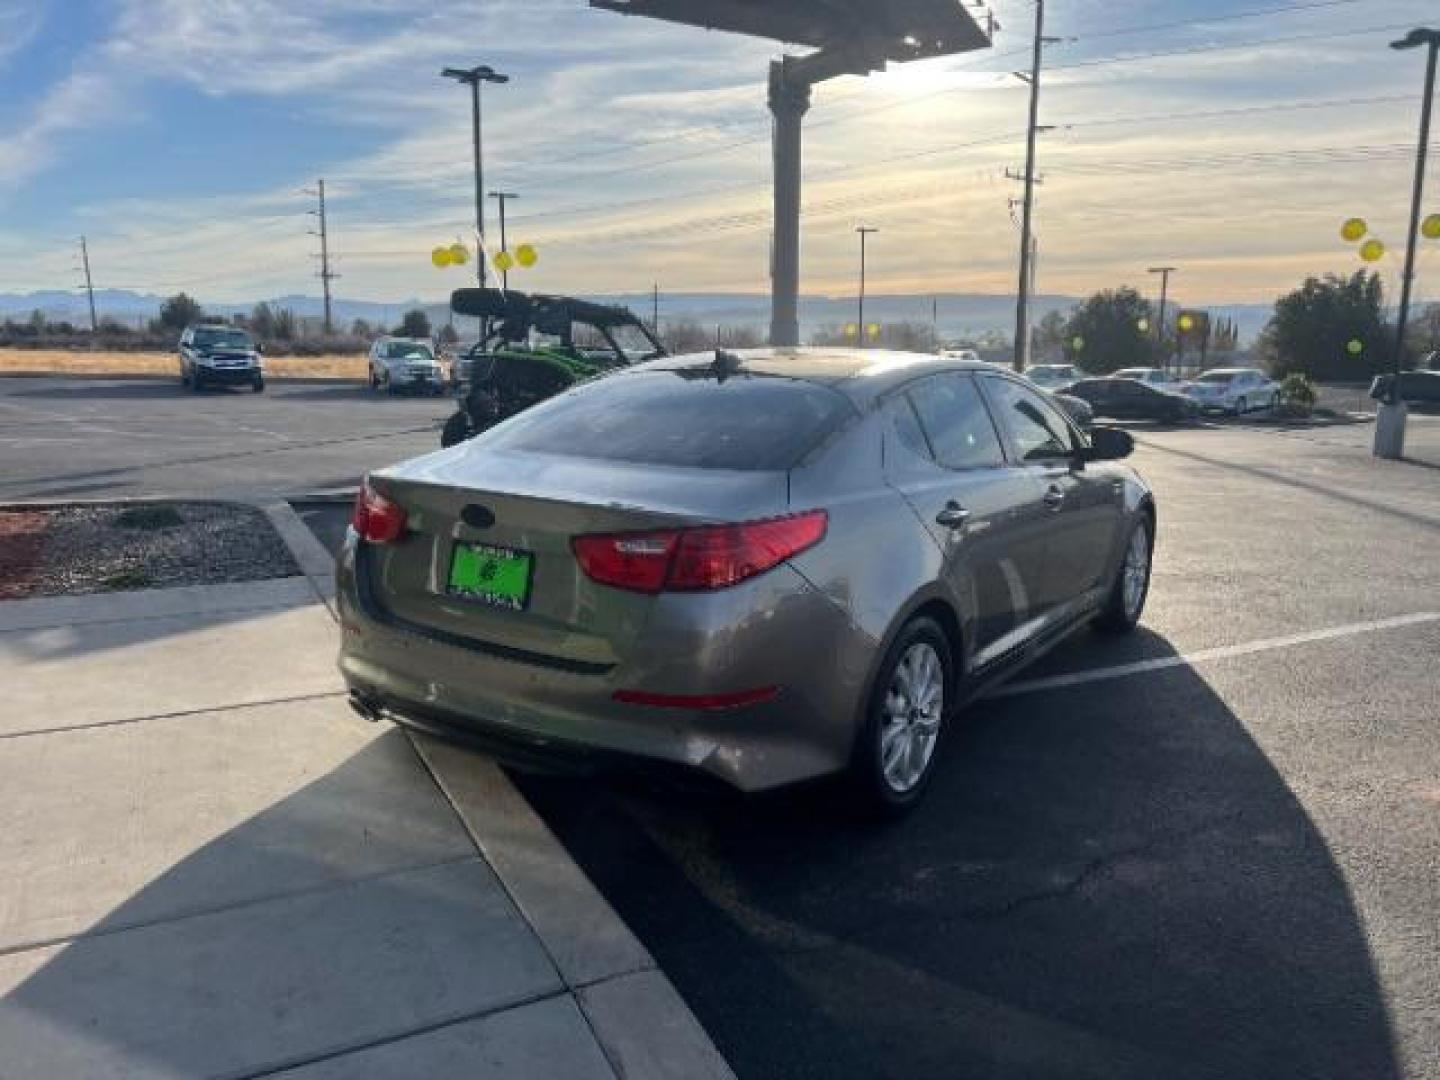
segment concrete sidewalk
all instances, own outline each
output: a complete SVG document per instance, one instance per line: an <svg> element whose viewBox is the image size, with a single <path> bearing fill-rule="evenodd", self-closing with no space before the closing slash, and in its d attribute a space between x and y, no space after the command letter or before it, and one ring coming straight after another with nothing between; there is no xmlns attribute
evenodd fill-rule
<svg viewBox="0 0 1440 1080"><path fill-rule="evenodd" d="M0 1077L410 1077L726 1077L730 1072L662 973L495 767L478 758L360 721L347 709L334 665L337 629L313 578L0 604L0 670L11 704L0 724Z"/></svg>

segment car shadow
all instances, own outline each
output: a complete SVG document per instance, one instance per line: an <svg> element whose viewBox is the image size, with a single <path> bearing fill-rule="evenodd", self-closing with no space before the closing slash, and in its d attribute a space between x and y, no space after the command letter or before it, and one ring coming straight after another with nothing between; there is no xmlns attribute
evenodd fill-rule
<svg viewBox="0 0 1440 1080"><path fill-rule="evenodd" d="M180 385L177 377L170 379L150 377L127 380L122 377L98 376L93 380L70 380L11 391L7 396L17 398L69 400L85 399L102 400L157 400L191 398L197 393ZM247 394L251 392L248 386L236 388L206 388L199 393L210 393L214 390L242 390Z"/></svg>
<svg viewBox="0 0 1440 1080"><path fill-rule="evenodd" d="M469 1013L509 1003L504 978L518 960L543 975L508 926L516 921L452 812L429 782L402 732L347 734L332 727L322 735L280 740L313 762L340 756L340 764L306 782L304 765L286 766L284 746L256 747L232 727L224 744L233 757L216 768L229 775L211 791L199 775L188 781L172 766L143 770L146 780L181 805L165 814L128 807L134 827L97 825L101 835L120 839L116 850L95 850L96 839L73 836L76 814L56 828L28 819L11 825L36 832L32 858L6 868L10 881L0 891L24 902L5 905L0 972L6 991L0 1005L0 1073L7 1077L267 1075L308 1059L440 1028ZM146 859L256 794L288 784L265 775L269 768L300 778L292 791L146 881L145 872L123 865L127 854ZM337 702L338 718L318 712L299 717L323 725L356 723ZM175 815L189 811L202 821L199 826L175 825ZM126 896L124 882L133 876L144 883ZM124 897L106 911L107 888ZM47 838L80 867L44 847ZM120 774L136 782L133 761Z"/></svg>
<svg viewBox="0 0 1440 1080"><path fill-rule="evenodd" d="M962 713L942 754L926 804L898 823L865 820L838 786L753 800L711 799L527 776L516 778L535 806L656 957L741 1076L911 1077L928 1076L1242 1077L1399 1076L1385 1000L1346 880L1304 807L1233 712L1195 670L1183 664L1147 676L981 701ZM1150 633L1126 656L1174 655L1163 638Z"/></svg>

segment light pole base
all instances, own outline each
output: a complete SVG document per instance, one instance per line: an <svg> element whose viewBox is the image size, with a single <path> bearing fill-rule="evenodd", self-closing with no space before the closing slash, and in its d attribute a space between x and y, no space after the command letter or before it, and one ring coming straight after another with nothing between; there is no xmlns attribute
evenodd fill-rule
<svg viewBox="0 0 1440 1080"><path fill-rule="evenodd" d="M1383 403L1378 407L1373 446L1373 456L1393 460L1403 458L1408 410L1408 406L1403 402Z"/></svg>

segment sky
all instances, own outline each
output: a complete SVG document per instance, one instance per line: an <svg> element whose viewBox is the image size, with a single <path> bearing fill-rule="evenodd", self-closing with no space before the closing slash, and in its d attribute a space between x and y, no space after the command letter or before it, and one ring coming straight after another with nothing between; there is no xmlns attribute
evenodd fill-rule
<svg viewBox="0 0 1440 1080"><path fill-rule="evenodd" d="M468 90L438 76L442 66L490 63L512 81L485 91L486 186L519 193L509 212L509 244L532 243L540 262L511 276L516 288L584 293L768 290L770 124L763 79L781 44L595 11L576 0L0 0L0 292L75 287L79 235L88 236L96 286L167 293L182 289L216 302L317 292L312 186L325 178L337 294L361 300L436 299L467 282L468 270L433 268L431 248L474 237ZM1342 218L1362 215L1391 251L1379 269L1397 282L1418 127L1424 52L1391 52L1386 43L1436 15L1433 0L1049 0L1041 114L1037 290L1075 295L1124 284L1154 290L1147 266L1179 266L1173 289L1187 303L1266 302L1312 273L1349 272L1362 264L1337 233ZM1031 0L993 0L999 28L992 48L820 85L806 121L802 291L839 296L854 291L860 225L869 226L869 288L876 292L1014 292L1018 241L1006 171L1022 168L1028 87L1011 72L1027 65L1035 8ZM1440 243L1421 260L1420 294L1440 296ZM1427 209L1440 212L1440 161L1435 162Z"/></svg>

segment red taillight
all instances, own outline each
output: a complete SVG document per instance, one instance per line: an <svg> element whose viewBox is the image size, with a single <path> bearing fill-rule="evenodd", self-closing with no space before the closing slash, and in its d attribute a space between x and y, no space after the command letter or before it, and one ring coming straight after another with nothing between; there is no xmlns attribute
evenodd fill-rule
<svg viewBox="0 0 1440 1080"><path fill-rule="evenodd" d="M352 516L351 525L363 540L374 543L390 543L400 538L405 532L407 517L405 510L373 489L367 481L362 484L357 496Z"/></svg>
<svg viewBox="0 0 1440 1080"><path fill-rule="evenodd" d="M725 588L768 570L819 542L825 535L829 517L825 511L812 512L760 521L651 532L579 536L571 542L578 561L586 575L603 584L639 592L701 591Z"/></svg>

